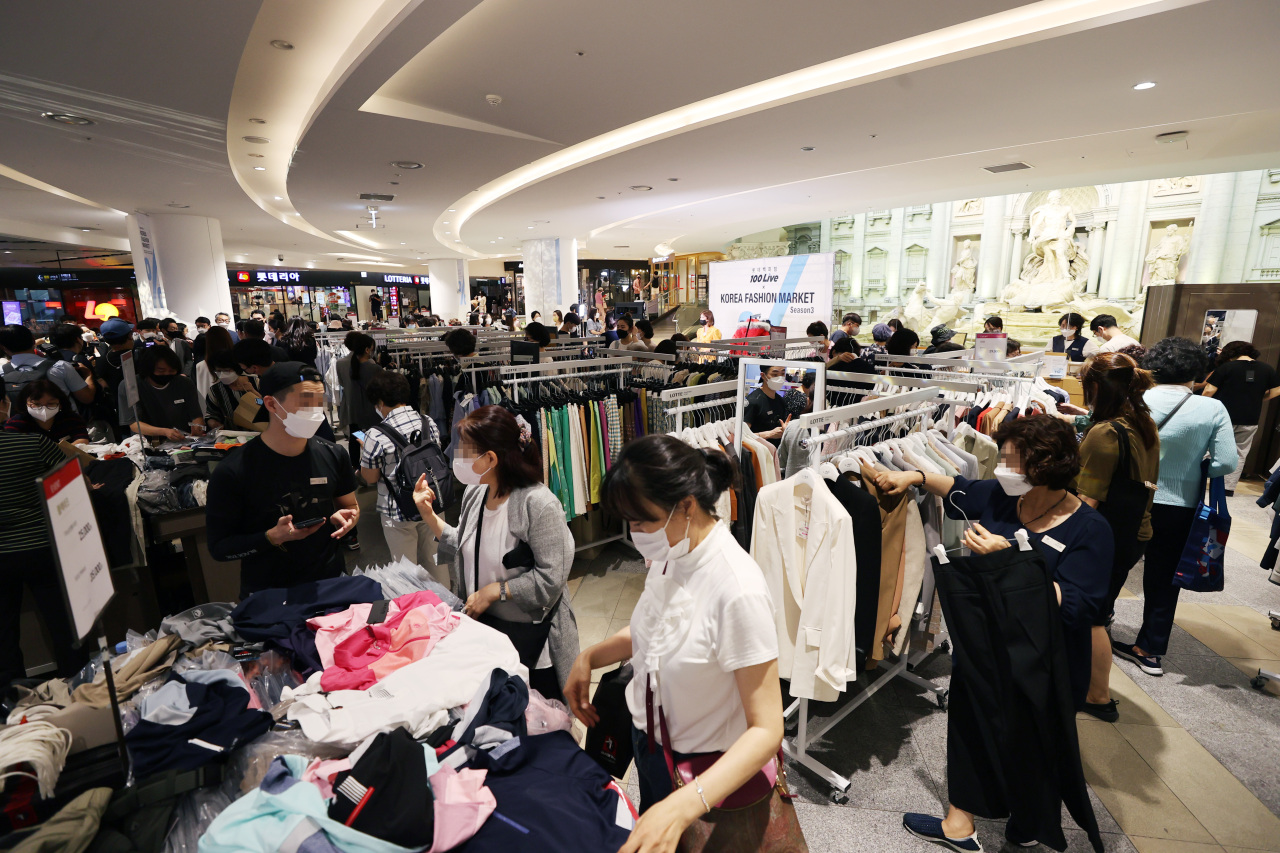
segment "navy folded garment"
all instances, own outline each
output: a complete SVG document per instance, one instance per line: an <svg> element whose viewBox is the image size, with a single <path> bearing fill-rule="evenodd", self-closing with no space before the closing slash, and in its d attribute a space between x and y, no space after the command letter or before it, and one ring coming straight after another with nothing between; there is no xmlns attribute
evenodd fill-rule
<svg viewBox="0 0 1280 853"><path fill-rule="evenodd" d="M613 778L583 751L568 732L558 731L546 734L518 738L487 752L480 752L469 766L488 770L485 782L496 798L496 811L465 846L466 853L511 853L580 853L584 851L617 851L627 840L631 831L619 824L619 796L609 786Z"/></svg>
<svg viewBox="0 0 1280 853"><path fill-rule="evenodd" d="M473 744L477 729L484 727L501 730L513 737L524 737L527 733L527 724L525 714L529 700L529 688L521 677L509 674L503 670L495 668L492 672L485 694L469 703L463 719L455 726L453 739L457 744L444 755Z"/></svg>
<svg viewBox="0 0 1280 853"><path fill-rule="evenodd" d="M208 683L186 682L178 675L169 678L186 689L177 691L178 699L154 720L143 719L125 736L135 778L140 779L161 771L194 769L225 757L232 749L265 733L273 723L272 715L264 711L248 709L250 697L248 689L222 681L212 681Z"/></svg>
<svg viewBox="0 0 1280 853"><path fill-rule="evenodd" d="M316 649L313 632L306 626L306 621L313 617L344 610L356 603L372 603L383 599L381 584L371 578L342 576L298 585L293 587L268 589L251 594L235 608L231 615L232 622L240 636L249 641L264 641L291 654L295 668L305 677L323 668Z"/></svg>

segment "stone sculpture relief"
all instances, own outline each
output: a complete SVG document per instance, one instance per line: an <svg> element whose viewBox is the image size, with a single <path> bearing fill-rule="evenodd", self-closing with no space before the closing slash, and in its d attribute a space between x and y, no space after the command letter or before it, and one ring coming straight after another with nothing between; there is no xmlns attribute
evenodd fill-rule
<svg viewBox="0 0 1280 853"><path fill-rule="evenodd" d="M1198 191L1200 187L1200 176L1183 176L1163 179L1156 181L1153 195L1157 197L1190 193Z"/></svg>
<svg viewBox="0 0 1280 853"><path fill-rule="evenodd" d="M960 202L957 207L956 215L978 215L983 213L984 209L984 199L980 198L970 199Z"/></svg>
<svg viewBox="0 0 1280 853"><path fill-rule="evenodd" d="M962 244L960 253L951 271L953 277L952 282L952 292L962 291L967 294L972 294L975 288L976 274L976 261L973 257L971 241L966 239Z"/></svg>
<svg viewBox="0 0 1280 853"><path fill-rule="evenodd" d="M1170 223L1165 230L1165 235L1161 240L1147 255L1145 259L1149 274L1148 285L1166 285L1175 283L1177 275L1179 262L1188 249L1188 240L1178 233L1178 226Z"/></svg>
<svg viewBox="0 0 1280 853"><path fill-rule="evenodd" d="M1061 203L1061 193L1056 190L1050 192L1046 202L1031 212L1029 241L1031 252L1025 261L1020 278L1004 289L1001 300L1011 305L1033 308L1068 302L1084 290L1088 275L1088 257L1073 241L1078 221L1070 207Z"/></svg>
<svg viewBox="0 0 1280 853"><path fill-rule="evenodd" d="M729 260L741 260L785 256L789 254L789 242L754 243L732 243L725 252Z"/></svg>

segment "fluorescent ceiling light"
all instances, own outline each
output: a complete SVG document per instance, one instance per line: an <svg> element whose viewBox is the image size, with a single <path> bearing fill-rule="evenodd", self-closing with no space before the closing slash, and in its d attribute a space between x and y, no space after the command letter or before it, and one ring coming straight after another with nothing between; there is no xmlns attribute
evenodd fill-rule
<svg viewBox="0 0 1280 853"><path fill-rule="evenodd" d="M1141 82L1133 86L1133 90L1147 90L1155 87L1157 83L1149 81L1144 81L1146 82Z"/></svg>
<svg viewBox="0 0 1280 853"><path fill-rule="evenodd" d="M645 144L755 112L918 70L1163 11L1203 0L1089 0L1042 0L1034 3L873 48L756 83L662 113L562 149L493 180L457 202L448 212L461 211L463 224L481 210L526 187L572 169ZM442 237L441 221L436 221L435 234Z"/></svg>

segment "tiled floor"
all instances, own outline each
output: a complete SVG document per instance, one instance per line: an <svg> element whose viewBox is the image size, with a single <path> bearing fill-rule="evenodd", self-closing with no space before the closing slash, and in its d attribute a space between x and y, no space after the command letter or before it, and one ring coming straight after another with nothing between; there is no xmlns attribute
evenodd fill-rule
<svg viewBox="0 0 1280 853"><path fill-rule="evenodd" d="M1220 594L1182 594L1163 678L1151 678L1124 661L1113 664L1112 691L1120 701L1121 720L1113 726L1082 715L1077 722L1084 766L1106 850L1144 853L1216 853L1252 850L1280 851L1280 686L1255 691L1248 682L1260 666L1280 672L1280 631L1272 631L1266 612L1280 607L1280 590L1257 565L1267 544L1271 512L1254 506L1259 484L1245 482L1230 501L1233 523L1227 554L1227 584ZM816 758L852 780L847 805L832 804L826 784L794 765L789 774L809 846L813 853L937 849L906 834L900 826L903 811L943 812L946 804L946 715L926 691L899 680L877 693L812 747ZM593 559L579 558L568 585L584 649L626 626L645 583L642 562L624 546L610 545ZM1135 569L1118 604L1114 631L1120 639L1134 636L1142 618L1142 566ZM357 561L385 559L385 547L376 525L361 523L363 547ZM988 852L1005 846L1002 821L979 821L979 837ZM919 674L943 684L949 679L950 659L937 655L918 669ZM1070 850L1084 852L1090 844L1063 812Z"/></svg>

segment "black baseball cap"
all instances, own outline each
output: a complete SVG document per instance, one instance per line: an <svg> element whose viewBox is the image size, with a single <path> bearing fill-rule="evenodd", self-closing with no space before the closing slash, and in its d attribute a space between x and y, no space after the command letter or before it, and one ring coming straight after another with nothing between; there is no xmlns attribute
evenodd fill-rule
<svg viewBox="0 0 1280 853"><path fill-rule="evenodd" d="M277 396L280 391L287 389L300 382L307 381L324 382L321 374L313 367L301 362L280 362L275 364L262 374L259 379L259 395L264 396Z"/></svg>

